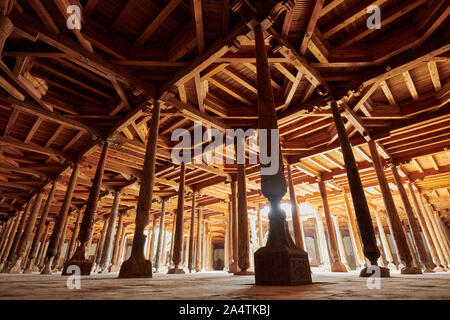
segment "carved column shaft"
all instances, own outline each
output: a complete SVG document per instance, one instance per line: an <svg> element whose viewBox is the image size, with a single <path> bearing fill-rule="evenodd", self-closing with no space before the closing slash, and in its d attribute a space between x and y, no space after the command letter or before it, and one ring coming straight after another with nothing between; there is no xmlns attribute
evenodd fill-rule
<svg viewBox="0 0 450 320"><path fill-rule="evenodd" d="M104 246L100 262L100 266L102 269L102 271L110 267L113 246L114 236L114 232L116 228L116 222L119 208L120 204L120 190L116 190L115 193L111 213L109 220L107 232L106 231Z"/></svg>
<svg viewBox="0 0 450 320"><path fill-rule="evenodd" d="M47 242L48 235L50 230L50 227L53 222L51 221L47 221L45 230L41 238L40 246L39 247L39 251L36 260L35 265L39 267L43 264L45 256L44 255Z"/></svg>
<svg viewBox="0 0 450 320"><path fill-rule="evenodd" d="M196 202L195 204L196 198L196 193L194 192L192 196L192 202L190 228L189 247L188 266L189 272L192 272L194 268L193 262L194 254L194 239L195 219L195 208Z"/></svg>
<svg viewBox="0 0 450 320"><path fill-rule="evenodd" d="M164 227L165 221L165 210L166 200L162 199L161 209L160 222L159 229L155 259L155 268L157 272L159 268L161 263L162 258L163 242L163 237L165 237L165 231ZM165 252L165 247L164 250Z"/></svg>
<svg viewBox="0 0 450 320"><path fill-rule="evenodd" d="M292 219L294 234L295 242L298 247L305 250L304 238L302 224L299 207L296 198L294 186L292 178L291 169L289 164L287 166L289 192L292 215Z"/></svg>
<svg viewBox="0 0 450 320"><path fill-rule="evenodd" d="M201 270L201 247L202 249L201 237L202 213L202 209L200 206L197 210L198 217L197 220L197 228L196 257L196 263L195 270L198 272L202 271ZM232 219L231 218L230 215L228 220Z"/></svg>
<svg viewBox="0 0 450 320"><path fill-rule="evenodd" d="M237 186L238 194L237 192L238 208L238 248L239 260L238 264L241 272L245 272L250 267L249 256L249 238L248 217L246 187L245 164L237 164Z"/></svg>

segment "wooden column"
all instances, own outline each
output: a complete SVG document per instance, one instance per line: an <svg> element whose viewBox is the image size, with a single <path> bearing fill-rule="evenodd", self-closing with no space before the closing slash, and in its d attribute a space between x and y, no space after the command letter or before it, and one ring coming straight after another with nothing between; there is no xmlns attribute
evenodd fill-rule
<svg viewBox="0 0 450 320"><path fill-rule="evenodd" d="M185 163L181 163L180 170L180 175L178 195L176 226L174 243L173 254L173 260L174 266L168 272L168 274L183 274L185 273L182 267L179 268L182 261L183 240L184 232L184 199L185 177Z"/></svg>
<svg viewBox="0 0 450 320"><path fill-rule="evenodd" d="M433 267L429 259L420 233L420 229L417 223L414 215L413 210L403 185L403 182L399 175L396 167L391 163L390 166L392 172L405 210L410 228L413 238L415 246L417 249L419 258L425 272L433 272Z"/></svg>
<svg viewBox="0 0 450 320"><path fill-rule="evenodd" d="M229 273L233 273L238 272L238 263L239 259L238 244L238 224L237 201L237 186L236 175L231 175L231 180L230 184L231 192L231 202L232 216L231 220L232 224L231 234L232 242L232 262L229 267Z"/></svg>
<svg viewBox="0 0 450 320"><path fill-rule="evenodd" d="M60 270L63 266L65 260L62 256L63 249L67 235L68 225L70 218L70 213L69 213L66 218L64 224L61 237L58 243L56 255L55 255L52 266L52 269Z"/></svg>
<svg viewBox="0 0 450 320"><path fill-rule="evenodd" d="M45 230L41 238L41 241L38 254L37 253L37 257L35 261L35 265L37 269L37 271L39 271L44 262L44 255L47 243L47 240L50 229L50 227L53 222L54 221L47 221Z"/></svg>
<svg viewBox="0 0 450 320"><path fill-rule="evenodd" d="M317 230L317 240L320 250L321 261L323 265L323 266L327 271L331 271L331 263L328 251L328 246L326 237L324 229L320 211L321 211L321 207L319 207L315 213L315 217Z"/></svg>
<svg viewBox="0 0 450 320"><path fill-rule="evenodd" d="M370 262L372 266L377 266L377 261L380 256L379 250L377 246L374 229L372 223L371 217L364 191L359 174L352 148L350 144L346 129L341 116L341 111L330 91L319 86L318 91L327 103L330 103L331 108L342 151L349 185L356 217L363 244L364 255ZM360 273L360 277L368 277L374 274L367 271L367 268L363 268ZM386 268L380 268L380 277L389 277L389 270Z"/></svg>
<svg viewBox="0 0 450 320"><path fill-rule="evenodd" d="M257 285L298 285L311 283L311 275L307 253L303 249L297 248L286 231L285 224L286 219L285 213L280 207L280 202L287 190L281 151L279 146L277 155L270 155L278 158L278 168L275 163L261 164L261 192L270 202L269 222L270 226L268 239L266 245L255 252L255 281ZM267 154L271 153L272 135L279 141L279 133L269 66L263 32L261 24L257 24L253 29L255 36L255 42L258 91L258 127L260 134L263 133L267 137L265 146L263 139L259 139L260 149L265 150ZM295 259L296 263L295 270L291 267ZM269 171L271 166L275 166L275 170Z"/></svg>
<svg viewBox="0 0 450 320"><path fill-rule="evenodd" d="M350 268L347 260L345 248L342 235L340 230L338 217L334 215L333 217L332 215L333 223L334 227L338 244L339 254L340 252L340 258L345 267L347 271L351 269Z"/></svg>
<svg viewBox="0 0 450 320"><path fill-rule="evenodd" d="M99 240L97 243L95 255L94 260L93 260L95 264L94 263L93 269L94 271L98 271L99 267L99 265L105 241L105 237L109 222L110 222L109 217L108 217L104 219L103 225L100 236Z"/></svg>
<svg viewBox="0 0 450 320"><path fill-rule="evenodd" d="M263 245L263 234L262 225L261 210L262 206L260 203L259 206L257 213L258 232L258 239L259 247L262 247Z"/></svg>
<svg viewBox="0 0 450 320"><path fill-rule="evenodd" d="M404 266L401 270L401 274L420 274L423 272L418 268L412 266L412 256L408 246L406 236L402 228L401 222L394 202L392 196L379 155L374 141L370 140L368 144L372 158L378 181L387 213L389 223L392 229L393 235L399 254L401 262Z"/></svg>
<svg viewBox="0 0 450 320"><path fill-rule="evenodd" d="M197 210L198 217L197 220L197 229L196 254L196 263L195 268L196 272L198 272L202 271L201 264L201 251L202 245L201 240L202 232L201 234L202 216L202 209L200 206ZM230 221L230 216L229 219Z"/></svg>
<svg viewBox="0 0 450 320"><path fill-rule="evenodd" d="M428 217L433 227L433 229L440 247L442 254L442 258L444 265L447 269L450 269L450 250L448 249L442 234L436 222L431 204L427 203L425 205L428 215Z"/></svg>
<svg viewBox="0 0 450 320"><path fill-rule="evenodd" d="M169 257L169 268L172 264L173 266L173 254L175 238L176 224L176 212L177 214L176 210L173 215L172 227L171 234L171 241Z"/></svg>
<svg viewBox="0 0 450 320"><path fill-rule="evenodd" d="M450 245L448 241L447 237L443 229L442 230L441 221L438 212L434 211L430 205L430 213L434 222L435 229L437 230L436 233L439 233L442 241L443 246L442 246L445 250L447 261L450 261Z"/></svg>
<svg viewBox="0 0 450 320"><path fill-rule="evenodd" d="M33 271L39 271L36 266L35 261L36 256L38 247L42 239L43 232L47 224L47 231L48 229L48 225L47 221L48 213L50 209L54 196L56 188L56 180L52 183L52 187L48 195L44 209L40 218L40 221L38 226L33 241L28 257L27 267L25 268L24 273L30 273ZM44 243L45 245L45 240Z"/></svg>
<svg viewBox="0 0 450 320"><path fill-rule="evenodd" d="M119 260L118 258L120 249L121 239L123 236L124 229L123 224L123 220L124 212L119 212L118 215L119 215L119 219L116 232L115 235L114 241L114 245L112 259L111 258L112 263L109 269L110 272L118 272L120 269L118 264Z"/></svg>
<svg viewBox="0 0 450 320"><path fill-rule="evenodd" d="M236 275L252 275L253 273L246 270L250 267L249 256L249 234L248 221L247 198L245 167L245 164L241 164L237 163L237 193L238 215L238 250L239 258L238 264L240 271L233 273ZM241 143L245 143L245 139L242 139Z"/></svg>
<svg viewBox="0 0 450 320"><path fill-rule="evenodd" d="M111 213L109 220L108 227L106 234L100 262L100 268L101 268L100 272L104 272L108 270L110 266L113 246L114 236L114 232L116 228L116 222L119 208L120 204L120 194L121 190L115 190L115 193Z"/></svg>
<svg viewBox="0 0 450 320"><path fill-rule="evenodd" d="M165 223L164 223L162 227L163 237L163 239L161 251L161 258L160 260L162 265L166 265L166 237L167 235Z"/></svg>
<svg viewBox="0 0 450 320"><path fill-rule="evenodd" d="M13 224L7 240L3 249L2 254L0 260L0 269L3 273L3 270L7 260L7 256L8 256L14 239L18 229L19 224L22 218L24 212L20 210L16 215L14 219L14 223Z"/></svg>
<svg viewBox="0 0 450 320"><path fill-rule="evenodd" d="M318 180L318 185L323 205L325 218L326 223L328 232L331 249L332 258L331 267L331 272L347 272L345 265L341 262L339 254L338 246L336 237L336 233L334 229L330 211L329 208L326 190L325 184L322 180Z"/></svg>
<svg viewBox="0 0 450 320"><path fill-rule="evenodd" d="M101 187L108 150L110 141L106 140L103 144L102 150L96 170L87 202L78 237L79 245L71 259L66 263L63 269L62 275L70 275L67 271L67 267L75 265L79 267L82 275L90 275L92 268L93 262L88 260L87 254L89 254L86 249L89 241L92 236L93 229L95 222L96 214Z"/></svg>
<svg viewBox="0 0 450 320"><path fill-rule="evenodd" d="M147 260L151 260L150 248L151 244L151 238L154 226L156 222L156 217L154 217L152 221L150 217L150 222L147 230L146 245L145 253L146 257Z"/></svg>
<svg viewBox="0 0 450 320"><path fill-rule="evenodd" d="M16 217L14 214L12 217L11 215L3 229L1 242L0 249L0 258L2 255L4 250L5 250L11 231L13 228Z"/></svg>
<svg viewBox="0 0 450 320"><path fill-rule="evenodd" d="M385 256L388 263L387 267L391 270L395 270L398 268L394 265L393 261L393 257L384 229L378 210L375 209L374 212L380 236L381 241L384 251Z"/></svg>
<svg viewBox="0 0 450 320"><path fill-rule="evenodd" d="M192 196L191 221L190 222L189 250L188 263L188 269L190 273L193 271L194 267L193 263L194 253L194 239L195 219L195 208L196 194L195 189Z"/></svg>
<svg viewBox="0 0 450 320"><path fill-rule="evenodd" d="M14 234L11 245L8 249L7 256L7 258L5 258L4 263L5 263L3 268L2 273L8 273L11 268L11 263L14 255L19 245L23 232L26 220L27 220L28 216L28 212L30 208L31 204L34 200L33 196L27 203L22 215L20 217L19 215L18 225L15 233Z"/></svg>
<svg viewBox="0 0 450 320"><path fill-rule="evenodd" d="M356 221L356 218L351 208L347 193L344 192L344 199L348 220L350 234L355 251L355 256L356 262L361 266L359 267L364 268L366 264L364 255L360 239L358 232Z"/></svg>
<svg viewBox="0 0 450 320"><path fill-rule="evenodd" d="M162 252L161 252L163 244L162 241L165 236L164 223L165 225L165 208L166 200L164 197L162 200L161 207L160 222L159 229L157 246L155 258L155 272L159 272L159 268L161 263L161 258ZM164 250L165 252L165 247Z"/></svg>
<svg viewBox="0 0 450 320"><path fill-rule="evenodd" d="M49 245L47 249L45 260L45 264L41 274L51 274L50 268L54 260L57 253L59 241L63 238L64 225L70 209L72 198L76 185L79 169L79 164L75 163L73 167L71 175L66 191L62 206L58 215L55 221L55 225L50 239Z"/></svg>
<svg viewBox="0 0 450 320"><path fill-rule="evenodd" d="M206 248L208 232L207 223L206 221L203 221L202 230L203 228L202 235L202 251L201 256L202 254L201 262L202 270L208 271L207 269L206 256L207 246Z"/></svg>
<svg viewBox="0 0 450 320"><path fill-rule="evenodd" d="M69 243L68 250L66 251L66 255L65 260L68 261L72 255L73 255L76 244L77 234L81 221L81 218L82 214L81 209L78 209L77 212L77 216L72 233L72 235L71 239Z"/></svg>
<svg viewBox="0 0 450 320"><path fill-rule="evenodd" d="M36 223L37 217L39 213L41 205L42 200L44 195L44 191L42 189L36 196L34 201L33 206L22 236L16 251L13 256L11 262L11 266L9 270L9 273L17 274L21 272L21 266L22 260L25 256L27 248L32 240L33 234L33 229Z"/></svg>
<svg viewBox="0 0 450 320"><path fill-rule="evenodd" d="M154 256L154 249L156 234L156 227L158 223L158 220L156 216L155 215L153 222L151 230L151 237L149 242L150 244L149 251L148 256L149 254L149 260L153 262Z"/></svg>
<svg viewBox="0 0 450 320"><path fill-rule="evenodd" d="M292 178L290 165L288 163L287 168L288 179L289 193L290 200L292 215L292 220L294 233L295 243L300 249L306 250L304 242L303 228L301 219L299 207L296 198L295 191Z"/></svg>

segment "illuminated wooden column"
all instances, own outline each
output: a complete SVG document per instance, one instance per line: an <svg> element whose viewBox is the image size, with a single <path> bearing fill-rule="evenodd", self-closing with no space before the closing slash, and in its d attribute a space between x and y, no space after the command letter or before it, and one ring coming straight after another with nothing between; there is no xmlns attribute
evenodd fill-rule
<svg viewBox="0 0 450 320"><path fill-rule="evenodd" d="M116 272L120 271L119 260L121 241L124 235L124 231L123 220L124 212L119 212L119 219L115 236L114 241L114 246L112 259L112 263L109 270L111 272Z"/></svg>
<svg viewBox="0 0 450 320"><path fill-rule="evenodd" d="M112 207L107 230L106 233L103 247L102 251L99 265L100 269L100 272L104 272L108 270L110 266L113 246L114 236L114 232L116 228L116 222L118 214L120 203L120 190L115 190L115 193Z"/></svg>
<svg viewBox="0 0 450 320"><path fill-rule="evenodd" d="M338 247L340 255L341 262L343 263L347 271L350 270L346 255L345 248L342 236L339 225L338 217L334 215L332 217L337 240L338 244Z"/></svg>
<svg viewBox="0 0 450 320"><path fill-rule="evenodd" d="M95 257L94 258L94 262L93 270L97 272L100 271L100 262L105 242L105 238L108 227L110 221L109 217L108 217L104 219L104 222L99 241L97 244Z"/></svg>
<svg viewBox="0 0 450 320"><path fill-rule="evenodd" d="M72 268L68 273L67 267L79 266L81 275L90 275L92 268L93 262L88 259L87 245L91 237L95 221L100 192L108 150L110 142L106 139L103 143L103 147L96 170L87 202L80 229L78 236L79 245L71 259L66 263L62 271L62 275L72 275Z"/></svg>
<svg viewBox="0 0 450 320"><path fill-rule="evenodd" d="M391 270L396 270L397 268L393 262L393 257L392 252L389 245L386 234L385 235L384 227L381 220L380 215L377 209L375 209L374 212L380 236L381 241L386 259L388 261L388 265L387 267Z"/></svg>
<svg viewBox="0 0 450 320"><path fill-rule="evenodd" d="M41 274L51 274L51 270L50 268L52 265L54 260L58 260L55 257L57 253L58 249L58 245L63 236L64 227L66 219L68 216L73 194L75 189L79 170L79 165L77 161L73 167L71 176L67 187L65 195L64 200L59 213L55 221L55 223L48 247L46 252L45 263L43 270L42 269Z"/></svg>
<svg viewBox="0 0 450 320"><path fill-rule="evenodd" d="M206 244L207 244L208 231L207 222L205 221L203 221L202 230L202 251L201 256L202 254L201 262L202 270L208 271L207 268L206 254L207 248Z"/></svg>
<svg viewBox="0 0 450 320"><path fill-rule="evenodd" d="M446 232L442 227L438 212L434 211L431 205L430 208L430 213L432 217L434 220L434 225L437 233L439 233L442 241L443 247L444 248L446 253L447 261L450 261L450 245L447 237L445 233Z"/></svg>
<svg viewBox="0 0 450 320"><path fill-rule="evenodd" d="M176 223L176 209L173 215L172 227L171 234L171 242L169 256L169 268L172 264L173 266L173 253L175 237Z"/></svg>
<svg viewBox="0 0 450 320"><path fill-rule="evenodd" d="M165 260L161 258L161 251L163 247L163 236L165 239L165 231L164 227L165 221L165 210L166 200L167 199L163 198L161 204L161 208L160 221L158 237L157 244L155 259L155 272L159 272L159 268L161 263L161 259L163 261ZM164 247L164 251L165 253L165 249Z"/></svg>
<svg viewBox="0 0 450 320"><path fill-rule="evenodd" d="M190 226L189 247L188 265L188 269L190 273L193 271L194 267L194 261L193 263L194 255L194 237L195 231L194 233L195 225L195 208L196 194L195 189L192 196L191 217Z"/></svg>
<svg viewBox="0 0 450 320"><path fill-rule="evenodd" d="M232 217L231 221L232 225L231 233L232 241L232 262L229 266L228 273L234 273L238 271L239 252L238 251L238 224L237 201L237 183L235 175L231 175L231 180L230 184L231 192L231 201Z"/></svg>
<svg viewBox="0 0 450 320"><path fill-rule="evenodd" d="M47 221L45 230L41 238L41 241L38 254L37 255L34 265L36 266L37 271L40 271L40 269L43 265L45 256L44 255L46 247L48 241L47 240L49 234L50 228L51 224L52 226L53 221Z"/></svg>
<svg viewBox="0 0 450 320"><path fill-rule="evenodd" d="M263 234L262 225L261 210L262 206L263 205L259 204L259 207L257 211L257 215L258 231L258 239L259 247L262 247L263 245Z"/></svg>
<svg viewBox="0 0 450 320"><path fill-rule="evenodd" d="M432 205L426 202L425 206L427 213L437 239L437 241L439 244L442 255L444 266L447 268L445 269L450 269L450 250L448 249L442 234L441 233L437 224L437 221L435 220Z"/></svg>
<svg viewBox="0 0 450 320"><path fill-rule="evenodd" d="M296 247L285 227L286 216L279 203L287 191L286 181L284 175L284 166L282 160L281 149L279 145L279 133L269 66L262 26L259 22L252 28L255 35L255 42L258 91L258 127L260 134L259 139L260 149L265 150L267 154L272 151L272 135L276 140L278 147L275 146L275 154L271 154L272 161L268 163L260 163L261 177L261 193L270 201L269 222L269 236L265 247L260 248L255 253L255 279L256 285L296 285L312 283L310 268L307 253L300 248ZM279 3L281 11L288 9L293 3ZM267 138L261 140L261 134ZM293 270L293 261L297 261Z"/></svg>
<svg viewBox="0 0 450 320"><path fill-rule="evenodd" d="M34 195L27 203L25 208L22 214L18 218L18 224L16 230L13 235L11 243L4 257L2 257L2 263L4 263L3 268L1 272L4 273L8 273L11 268L11 262L20 242L23 232L26 220L27 220L29 210L34 200Z"/></svg>
<svg viewBox="0 0 450 320"><path fill-rule="evenodd" d="M360 266L360 268L365 268L366 263L358 231L357 223L356 222L356 218L351 208L347 193L344 192L344 199L348 220L350 235L354 249L355 257L356 261Z"/></svg>
<svg viewBox="0 0 450 320"><path fill-rule="evenodd" d="M55 271L59 270L63 267L64 261L65 260L62 256L63 246L64 248L65 241L67 237L68 224L70 219L70 212L69 212L64 223L64 225L61 237L58 243L57 252L54 258L52 266L52 270L56 270Z"/></svg>
<svg viewBox="0 0 450 320"><path fill-rule="evenodd" d="M3 252L6 248L9 237L14 226L15 220L16 222L17 217L18 216L14 215L9 218L3 231L2 236L1 244L0 249L0 258L3 254Z"/></svg>
<svg viewBox="0 0 450 320"><path fill-rule="evenodd" d="M331 249L332 258L331 269L332 272L347 272L347 269L340 259L337 241L336 236L336 232L334 229L328 202L325 184L320 178L318 184L319 189L323 205L325 219L327 227Z"/></svg>
<svg viewBox="0 0 450 320"><path fill-rule="evenodd" d="M164 223L162 227L163 237L162 247L161 256L161 263L162 265L166 265L166 236L167 238L166 226Z"/></svg>
<svg viewBox="0 0 450 320"><path fill-rule="evenodd" d="M82 213L80 208L78 211L78 212L72 235L67 252L66 257L66 261L68 261L73 254L76 246L76 242L77 236L81 222Z"/></svg>
<svg viewBox="0 0 450 320"><path fill-rule="evenodd" d="M408 246L406 236L403 230L399 216L392 196L378 152L374 141L370 140L368 144L372 158L374 168L376 172L377 178L386 210L393 237L396 243L401 262L404 266L401 270L401 274L421 274L422 272L419 268L413 267L412 262L413 262L413 258Z"/></svg>
<svg viewBox="0 0 450 320"><path fill-rule="evenodd" d="M292 178L290 165L288 163L287 167L288 179L289 193L292 215L292 220L294 233L295 243L298 247L304 250L307 248L305 248L303 230L299 207L296 198L295 191Z"/></svg>
<svg viewBox="0 0 450 320"><path fill-rule="evenodd" d="M2 248L2 253L0 259L0 269L3 273L3 268L6 262L7 257L10 251L16 232L17 232L20 221L22 219L23 211L21 210L20 209L14 217L14 221L12 222L12 226L7 239L5 240L5 244L3 250Z"/></svg>
<svg viewBox="0 0 450 320"><path fill-rule="evenodd" d="M33 229L36 223L37 217L38 216L44 194L43 189L36 195L30 215L28 219L17 249L14 253L10 262L8 272L16 274L21 272L21 264L24 257L26 253L28 246L32 240L32 235Z"/></svg>
<svg viewBox="0 0 450 320"><path fill-rule="evenodd" d="M183 162L180 167L180 176L178 192L177 215L176 222L176 226L174 243L173 254L173 260L174 266L168 272L168 274L183 274L185 273L181 265L182 261L183 240L184 232L184 200L185 178L185 163Z"/></svg>
<svg viewBox="0 0 450 320"><path fill-rule="evenodd" d="M326 237L320 212L322 207L319 207L315 213L317 241L320 249L320 253L321 259L323 266L327 271L331 271L331 263L328 251L328 246Z"/></svg>
<svg viewBox="0 0 450 320"><path fill-rule="evenodd" d="M391 163L390 166L392 172L405 210L412 235L413 240L418 252L419 263L423 265L424 272L433 272L433 266L430 261L427 254L420 231L420 228L416 221L412 207L409 200L401 178L396 167Z"/></svg>
<svg viewBox="0 0 450 320"><path fill-rule="evenodd" d="M195 268L196 272L198 272L202 271L201 260L202 241L201 240L202 234L201 230L202 222L202 209L200 206L197 210L198 217L197 218L197 227L196 256L196 261ZM231 218L232 217L229 217L229 222Z"/></svg>
<svg viewBox="0 0 450 320"><path fill-rule="evenodd" d="M431 263L425 271L426 273L431 271L428 269L434 268L433 271L443 271L442 267L440 267L441 262L439 258L428 226L423 213L419 205L416 195L410 182L408 182L407 185L415 212L419 221L419 223L428 246L429 250L434 266Z"/></svg>

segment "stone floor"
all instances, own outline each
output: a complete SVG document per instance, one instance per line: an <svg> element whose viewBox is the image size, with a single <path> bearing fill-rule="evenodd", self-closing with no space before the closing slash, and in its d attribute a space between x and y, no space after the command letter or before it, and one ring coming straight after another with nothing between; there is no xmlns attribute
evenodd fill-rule
<svg viewBox="0 0 450 320"><path fill-rule="evenodd" d="M355 271L347 273L334 273L314 271L312 275L314 283L310 285L290 287L276 287L254 286L254 276L233 276L224 272L207 272L195 274L177 275L157 274L151 279L117 279L117 274L96 274L81 277L80 284L81 289L68 289L67 282L72 288L75 282L67 277L62 277L58 274L46 276L37 274L25 275L16 275L0 274L0 299L40 299L45 300L50 299L94 299L169 299L178 300L191 299L195 300L216 299L269 299L273 300L292 299L365 299L369 300L380 299L441 299L450 300L450 272L419 275L403 275L393 272L390 278L382 278L379 284L379 289L368 289L367 279L359 278ZM369 287L375 287L376 283L370 282Z"/></svg>

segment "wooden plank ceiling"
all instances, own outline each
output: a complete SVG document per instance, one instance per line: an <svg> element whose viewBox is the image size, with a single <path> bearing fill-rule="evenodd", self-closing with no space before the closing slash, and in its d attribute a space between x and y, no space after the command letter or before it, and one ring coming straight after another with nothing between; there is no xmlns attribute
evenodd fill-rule
<svg viewBox="0 0 450 320"><path fill-rule="evenodd" d="M81 159L81 169L72 203L74 208L85 205L101 149L96 142L99 137L112 137L113 144L108 154L98 217L109 214L112 204L111 189L126 185L120 208L130 212L126 220L128 234L133 232L134 213L139 189L138 181L142 168L152 101L160 99L163 104L158 142L155 195L168 198L169 224L176 205L178 169L171 161L171 134L176 127L193 130L194 120L201 120L205 126L220 128L255 128L257 121L257 92L254 41L246 36L248 29L232 11L228 0L69 0L10 0L5 12L14 25L14 33L6 40L0 63L0 212L4 217L23 205L37 190L48 185L52 178L60 176L50 216L55 216L62 202L70 171L69 163ZM401 165L403 177L415 183L449 222L450 168L449 56L449 10L445 0L378 1L370 0L296 0L294 8L273 26L296 55L305 57L309 67L320 75L353 112L353 118L346 113L346 124L367 196L374 206L383 206L368 147L360 131L367 131L375 138L385 157ZM348 187L343 160L330 111L314 90L316 85L301 66L282 50L276 53L271 52L267 33L267 45L281 137L282 150L287 162L291 164L297 194L314 206L321 206L316 180L320 174L325 178L332 212L338 216L345 215L343 193ZM201 193L197 203L202 206L216 241L223 239L229 193L229 174L235 172L235 165L191 165L187 167L186 181L188 193L185 199L188 212L193 190ZM252 214L264 200L259 189L259 167L247 166L249 208ZM82 30L67 30L65 6L68 2L83 7ZM368 29L366 8L373 4L380 6L382 12L381 29ZM386 169L397 203L401 207L390 170ZM151 212L158 216L160 205L156 199Z"/></svg>

